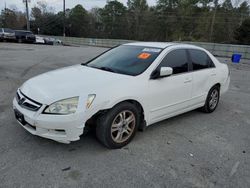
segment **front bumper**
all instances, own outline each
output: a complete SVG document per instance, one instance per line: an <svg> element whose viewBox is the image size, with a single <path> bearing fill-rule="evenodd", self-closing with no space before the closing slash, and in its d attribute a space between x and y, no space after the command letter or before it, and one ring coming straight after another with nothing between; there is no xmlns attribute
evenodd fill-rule
<svg viewBox="0 0 250 188"><path fill-rule="evenodd" d="M42 112L46 106L47 105L44 105L37 111L36 112L28 110L20 106L17 102L16 98L14 98L13 103L13 109L23 115L24 122L23 120L22 122L17 120L20 125L29 132L34 135L40 136L41 137L50 139L63 143L70 143L71 141L75 141L80 139L80 135L82 135L84 130L85 122L84 114L82 113L76 113L69 115L58 115L42 114Z"/></svg>

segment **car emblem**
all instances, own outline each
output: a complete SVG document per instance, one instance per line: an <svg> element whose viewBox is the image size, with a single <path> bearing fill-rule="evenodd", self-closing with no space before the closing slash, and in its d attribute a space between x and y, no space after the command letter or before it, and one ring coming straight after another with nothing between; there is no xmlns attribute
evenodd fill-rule
<svg viewBox="0 0 250 188"><path fill-rule="evenodd" d="M22 97L24 98L21 98L18 102L19 105L22 105L26 99L27 98Z"/></svg>

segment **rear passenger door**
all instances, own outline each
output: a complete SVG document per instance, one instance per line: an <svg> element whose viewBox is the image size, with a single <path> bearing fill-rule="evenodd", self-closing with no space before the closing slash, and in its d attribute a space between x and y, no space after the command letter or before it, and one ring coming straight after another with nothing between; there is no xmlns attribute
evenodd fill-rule
<svg viewBox="0 0 250 188"><path fill-rule="evenodd" d="M200 104L205 102L209 89L210 89L213 78L216 76L215 67L214 63L212 61L206 52L198 49L189 49L188 51L190 59L192 69L193 73L193 79L192 100L192 105L195 105Z"/></svg>

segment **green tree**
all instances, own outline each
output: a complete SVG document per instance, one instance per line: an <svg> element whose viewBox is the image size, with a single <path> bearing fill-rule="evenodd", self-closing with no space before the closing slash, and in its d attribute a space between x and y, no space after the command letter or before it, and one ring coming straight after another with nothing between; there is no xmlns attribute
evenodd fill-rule
<svg viewBox="0 0 250 188"><path fill-rule="evenodd" d="M146 0L128 0L127 4L128 6L128 11L127 15L128 21L128 27L130 35L129 36L130 39L144 40L146 39L145 37L147 25L148 13L148 5Z"/></svg>
<svg viewBox="0 0 250 188"><path fill-rule="evenodd" d="M239 25L241 25L244 19L247 19L245 18L249 17L250 13L250 4L249 4L245 1L243 2L242 2L237 10L237 12L238 12L240 16L240 20Z"/></svg>
<svg viewBox="0 0 250 188"><path fill-rule="evenodd" d="M38 33L38 28L40 32L40 34L51 35L62 35L63 31L63 17L61 12L60 12L57 14L55 14L52 8L48 7L46 3L42 2L38 2L31 10L31 29L34 33Z"/></svg>
<svg viewBox="0 0 250 188"><path fill-rule="evenodd" d="M156 21L154 21L158 24L156 24L157 40L164 41L170 41L174 40L174 39L173 35L179 33L178 27L177 25L179 20L177 18L177 14L178 0L158 0L156 6L156 12L155 17Z"/></svg>
<svg viewBox="0 0 250 188"><path fill-rule="evenodd" d="M161 9L166 9L170 10L176 8L178 5L178 0L157 0L157 6L163 8Z"/></svg>
<svg viewBox="0 0 250 188"><path fill-rule="evenodd" d="M238 43L241 44L250 45L250 18L249 18L245 20L244 20L241 26L235 30L234 36Z"/></svg>
<svg viewBox="0 0 250 188"><path fill-rule="evenodd" d="M89 37L95 37L93 38L101 37L102 39L103 35L101 19L101 14L100 16L101 9L99 8L92 8L89 13L88 15L89 23Z"/></svg>
<svg viewBox="0 0 250 188"><path fill-rule="evenodd" d="M250 7L249 0L242 1L223 0L157 0L155 6L149 7L146 0L127 0L127 8L117 0L107 0L107 5L103 8L94 8L89 11L85 10L82 5L78 5L71 9L67 9L65 22L66 28L66 36L106 38L117 38L137 40L166 41L174 41L178 40L183 41L204 41L224 43L239 42L244 43L244 38L247 28L247 24L243 21L250 18ZM55 13L54 9L50 7L43 1L39 1L32 9L31 14L31 28L36 34L39 28L41 34L50 35L62 35L63 31L63 20L64 16L63 12ZM0 16L0 27L9 27L15 29L21 29L26 27L25 13L16 11L15 8L2 10Z"/></svg>
<svg viewBox="0 0 250 188"><path fill-rule="evenodd" d="M203 7L207 8L209 4L210 3L214 0L199 0L198 3L200 3L202 6Z"/></svg>
<svg viewBox="0 0 250 188"><path fill-rule="evenodd" d="M14 29L22 29L26 27L26 21L25 14L21 12L19 12L15 10L12 10L7 8L1 11L1 17L0 15L1 21L0 20L2 27L4 27Z"/></svg>
<svg viewBox="0 0 250 188"><path fill-rule="evenodd" d="M126 7L121 3L115 0L111 0L113 1L108 1L104 8L100 10L101 19L101 23L103 24L104 37L119 38L126 38L127 34L126 29L127 25L126 16Z"/></svg>
<svg viewBox="0 0 250 188"><path fill-rule="evenodd" d="M177 28L176 29L176 31L174 31L172 36L173 40L193 40L193 36L197 27L197 23L195 19L192 19L197 17L198 18L200 13L200 9L204 9L201 7L197 7L198 0L181 0L177 2L177 6L175 9L176 14L175 15L177 22L173 27Z"/></svg>
<svg viewBox="0 0 250 188"><path fill-rule="evenodd" d="M71 10L69 14L68 23L69 21L70 27L70 32L71 36L78 37L86 37L89 25L88 26L89 22L88 19L88 15L87 11L83 8L83 6L79 4L80 5L77 5L73 8Z"/></svg>
<svg viewBox="0 0 250 188"><path fill-rule="evenodd" d="M246 18L245 15L246 15L249 8L246 2L244 2L238 7L234 7L231 0L226 0L218 7L216 19L214 25L213 36L213 40L214 42L225 43L230 43L234 42L234 32L239 26L242 22L242 20Z"/></svg>

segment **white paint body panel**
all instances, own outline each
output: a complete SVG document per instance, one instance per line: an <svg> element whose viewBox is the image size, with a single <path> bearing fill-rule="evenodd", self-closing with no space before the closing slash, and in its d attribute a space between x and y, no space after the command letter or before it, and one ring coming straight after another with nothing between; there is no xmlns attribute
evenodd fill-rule
<svg viewBox="0 0 250 188"><path fill-rule="evenodd" d="M30 98L42 104L42 107L36 112L32 112L21 107L17 103L16 99L13 100L13 108L17 109L23 114L26 121L30 124L36 127L36 131L30 129L24 126L25 129L35 135L55 140L59 142L68 143L79 139L83 131L86 121L99 111L111 108L120 102L127 100L135 100L140 103L143 109L147 126L162 120L188 111L203 106L205 102L208 91L214 85L218 83L221 85L221 93L227 91L230 80L228 67L224 64L222 64L208 52L201 48L189 45L168 43L148 43L133 43L125 45L133 45L166 48L144 72L137 76L130 76L114 73L79 65L64 68L49 72L32 78L24 83L20 88L23 93ZM151 80L150 76L152 72L169 52L175 49L184 49L188 49L193 48L205 51L212 59L216 67L207 69L169 76L161 79ZM79 96L79 103L76 113L69 115L53 115L43 114L42 112L46 106L63 99L69 98ZM96 94L96 98L89 109L85 109L88 94ZM59 135L54 131L56 129L65 130L65 135Z"/></svg>

